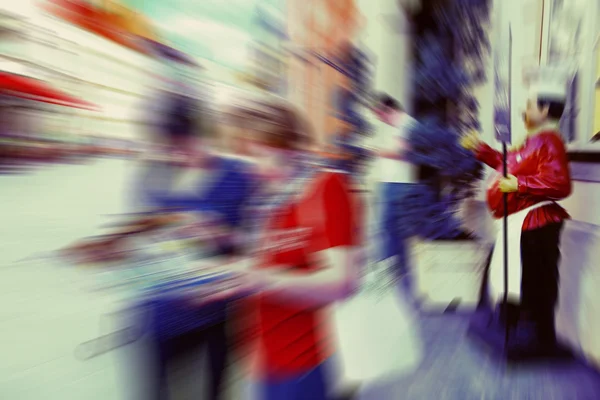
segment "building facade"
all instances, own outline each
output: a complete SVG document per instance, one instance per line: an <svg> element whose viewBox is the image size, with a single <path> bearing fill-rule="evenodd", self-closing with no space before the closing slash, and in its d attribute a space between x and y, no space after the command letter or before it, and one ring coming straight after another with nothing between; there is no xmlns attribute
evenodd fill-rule
<svg viewBox="0 0 600 400"><path fill-rule="evenodd" d="M337 117L336 95L341 88L347 88L350 84L349 78L337 69L323 61L323 58L331 60L341 53L344 45L355 41L364 18L354 0L327 1L323 0L288 0L286 13L289 32L288 51L290 55L288 66L288 99L306 114L317 136L317 141L323 144L329 143L331 135L339 131L342 123Z"/></svg>

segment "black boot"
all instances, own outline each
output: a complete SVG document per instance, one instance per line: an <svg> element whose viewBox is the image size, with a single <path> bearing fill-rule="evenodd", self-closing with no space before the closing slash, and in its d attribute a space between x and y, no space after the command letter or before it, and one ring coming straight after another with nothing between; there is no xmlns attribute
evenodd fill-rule
<svg viewBox="0 0 600 400"><path fill-rule="evenodd" d="M554 315L547 315L540 318L536 322L536 329L537 337L539 344L540 348L546 350L550 352L556 349L557 345L556 333L554 319Z"/></svg>

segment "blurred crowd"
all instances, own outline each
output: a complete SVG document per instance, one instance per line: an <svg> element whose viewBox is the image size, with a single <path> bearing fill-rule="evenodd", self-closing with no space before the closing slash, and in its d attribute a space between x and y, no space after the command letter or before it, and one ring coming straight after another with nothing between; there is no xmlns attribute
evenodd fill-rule
<svg viewBox="0 0 600 400"><path fill-rule="evenodd" d="M241 94L216 108L184 91L164 90L157 95L162 97L160 114L149 115L154 123L147 125L147 145L136 159L136 178L128 193L134 214L126 215L104 235L86 239L66 249L61 255L75 264L94 265L101 271L112 266L133 272L122 284L136 286L144 298L153 297L146 303L146 313L157 316L150 329L157 334L156 347L164 357L157 369L176 362L181 354L206 344L211 362L210 398L217 398L223 390L224 360L233 357L260 363L250 374L262 398L284 399L291 387L303 394L300 398L326 399L330 390L323 364L331 364L333 348L325 343L333 339L333 333L319 324L329 306L355 292L366 270L367 204L370 200L362 183L370 162L378 153L362 144L362 134L354 124L346 123L327 145L318 144L309 119L295 107L275 94L264 91ZM372 105L371 112L384 123L393 124L401 112L399 104L382 94ZM150 257L145 253L149 247L160 248L166 243L178 243L161 255L160 267L156 266L156 250ZM157 394L166 388L163 379L148 379ZM254 332L241 348L231 345ZM228 276L207 285L206 276ZM250 350L261 342L263 350ZM379 274L379 280L394 279ZM302 377L307 373L311 374L308 382ZM288 334L297 329L299 336Z"/></svg>

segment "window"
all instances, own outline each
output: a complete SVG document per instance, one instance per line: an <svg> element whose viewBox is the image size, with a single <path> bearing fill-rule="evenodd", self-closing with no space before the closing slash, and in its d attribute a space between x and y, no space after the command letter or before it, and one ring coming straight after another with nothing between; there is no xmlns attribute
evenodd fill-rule
<svg viewBox="0 0 600 400"><path fill-rule="evenodd" d="M561 121L561 129L571 149L582 150L596 148L600 148L600 142L594 143L594 136L600 129L600 117L597 111L600 105L600 91L596 84L600 75L600 50L598 45L600 0L551 0L549 9L544 16L547 31L542 42L542 50L545 61L549 64L559 64L572 66L574 74L567 100L565 112Z"/></svg>
<svg viewBox="0 0 600 400"><path fill-rule="evenodd" d="M591 140L592 143L600 143L600 39L600 28L596 28L598 29L595 33L593 56L593 61L591 66L593 72L591 85L593 85L593 96L590 109L593 116L593 128L591 134L592 135ZM596 21L596 27L600 22L600 5Z"/></svg>
<svg viewBox="0 0 600 400"><path fill-rule="evenodd" d="M551 8L549 30L548 56L547 61L551 64L568 62L573 59L579 59L585 52L581 40L583 25L583 9L581 8L582 2L576 1L554 0L553 4ZM580 77L584 77L579 72L577 66L574 70L573 82L571 82L564 114L561 120L561 131L564 135L564 139L569 143L575 142L577 138L577 118L579 114L580 102L578 87L580 83Z"/></svg>

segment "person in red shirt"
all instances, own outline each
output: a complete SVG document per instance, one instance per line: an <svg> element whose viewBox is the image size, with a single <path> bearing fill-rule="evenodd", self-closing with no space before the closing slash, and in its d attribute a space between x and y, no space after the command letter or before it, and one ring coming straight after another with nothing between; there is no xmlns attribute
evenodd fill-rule
<svg viewBox="0 0 600 400"><path fill-rule="evenodd" d="M487 203L494 217L500 219L504 214L503 194L508 195L508 236L509 286L505 317L518 327L518 322L526 320L535 327L531 338L521 351L546 354L555 350L556 340L554 313L558 298L559 265L560 255L559 245L563 221L570 216L557 202L571 195L572 186L567 154L558 125L565 107L566 97L566 82L552 68L539 72L539 85L534 97L529 100L523 116L528 132L524 142L513 147L507 154L508 177L498 176L489 187L487 193ZM481 142L476 135L468 135L462 139L463 146L473 151L478 159L500 173L503 167L503 155ZM490 268L489 282L491 290L503 291L503 242L499 240L496 244ZM520 281L514 282L517 277Z"/></svg>
<svg viewBox="0 0 600 400"><path fill-rule="evenodd" d="M311 139L298 113L288 106L278 104L265 109L265 117L255 119L250 126L254 138L253 150L265 181L262 186L262 199L249 213L254 219L254 231L260 233L257 241L250 244L254 257L246 260L248 268L244 269L254 288L260 288L259 292L240 304L239 315L240 332L244 334L244 347L250 367L250 379L258 400L328 399L331 393L324 369L336 350L329 329L328 306L348 296L358 286L359 276L357 261L360 231L359 204L347 174L321 168L298 160L307 154Z"/></svg>

